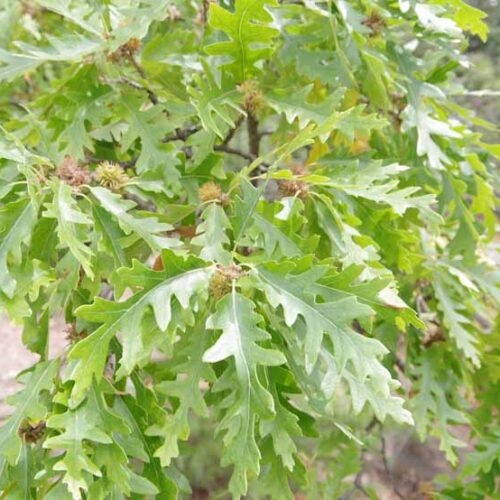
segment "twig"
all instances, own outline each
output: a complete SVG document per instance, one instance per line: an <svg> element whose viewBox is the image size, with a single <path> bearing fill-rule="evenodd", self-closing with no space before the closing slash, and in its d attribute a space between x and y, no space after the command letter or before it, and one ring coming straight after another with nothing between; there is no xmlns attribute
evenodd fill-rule
<svg viewBox="0 0 500 500"><path fill-rule="evenodd" d="M367 426L366 425L365 432L370 432L373 428L374 427L379 423L376 417L373 417Z"/></svg>
<svg viewBox="0 0 500 500"><path fill-rule="evenodd" d="M204 25L206 24L208 20L208 16L210 4L211 3L210 0L203 0L202 4L201 17L201 21Z"/></svg>
<svg viewBox="0 0 500 500"><path fill-rule="evenodd" d="M268 135L271 135L275 132L270 130L269 130L266 130L259 132L260 139L261 138Z"/></svg>
<svg viewBox="0 0 500 500"><path fill-rule="evenodd" d="M146 75L144 70L142 67L131 53L127 53L127 59L133 67L134 67L141 77L141 78L146 79Z"/></svg>
<svg viewBox="0 0 500 500"><path fill-rule="evenodd" d="M166 143L178 140L185 141L189 137L199 131L202 128L199 126L192 126L185 129L176 128L175 134L169 135L162 139L162 142Z"/></svg>
<svg viewBox="0 0 500 500"><path fill-rule="evenodd" d="M134 194L130 193L123 193L122 197L125 199L135 202L137 207L138 208L142 210L152 212L157 212L156 207L154 203L150 202L144 201L138 196Z"/></svg>
<svg viewBox="0 0 500 500"><path fill-rule="evenodd" d="M386 452L386 443L382 425L380 429L381 453L382 459L385 471L388 478L391 484L391 486L396 496L402 500L404 500L404 496L400 492L397 487L396 482L388 463Z"/></svg>
<svg viewBox="0 0 500 500"><path fill-rule="evenodd" d="M396 354L394 354L395 359L395 363L397 367L401 370L401 372L405 373L405 362Z"/></svg>
<svg viewBox="0 0 500 500"><path fill-rule="evenodd" d="M130 63L136 70L143 80L147 79L146 73L142 67L131 53L127 53L127 59ZM156 94L151 90L145 87L144 88L148 94L149 98L153 105L158 104L159 100Z"/></svg>
<svg viewBox="0 0 500 500"><path fill-rule="evenodd" d="M362 484L362 477L364 473L364 469L361 469L357 474L354 480L352 488L339 497L339 500L349 500L351 497L357 490L362 492L367 498L370 498L370 496Z"/></svg>
<svg viewBox="0 0 500 500"><path fill-rule="evenodd" d="M104 77L99 78L103 83L110 84L124 84L129 86L137 90L147 92L149 99L154 106L159 102L158 98L154 92L142 84L130 79L126 77L122 77L117 79L107 79Z"/></svg>
<svg viewBox="0 0 500 500"><path fill-rule="evenodd" d="M10 105L15 107L19 109L24 112L28 111L27 110L22 104L12 99L9 102Z"/></svg>
<svg viewBox="0 0 500 500"><path fill-rule="evenodd" d="M123 169L132 168L134 167L138 160L138 157L132 158L131 160L123 161L114 160L110 160L99 158L89 154L87 154L83 163L85 164L92 163L101 163L105 161L109 161L118 165L122 167Z"/></svg>
<svg viewBox="0 0 500 500"><path fill-rule="evenodd" d="M256 159L259 155L260 145L260 139L261 137L258 130L258 121L254 114L249 113L247 117L247 127L248 131L249 145L250 152Z"/></svg>
<svg viewBox="0 0 500 500"><path fill-rule="evenodd" d="M364 463L364 456L367 449L363 449L361 453L360 459L362 464L362 467L355 477L353 483L353 487L342 495L338 500L349 500L353 494L357 491L361 491L367 498L371 498L369 494L364 487L362 483L362 477L365 472ZM365 429L365 432L370 432L379 422L376 417L373 417Z"/></svg>
<svg viewBox="0 0 500 500"><path fill-rule="evenodd" d="M219 144L221 145L215 145L214 148L215 151L219 151L238 156L245 159L249 161L253 161L257 158L254 154L244 152L238 149L233 148L223 144Z"/></svg>
<svg viewBox="0 0 500 500"><path fill-rule="evenodd" d="M224 146L228 144L234 136L235 133L244 120L244 115L241 115L236 122L233 128L231 128L229 132L224 139L222 143Z"/></svg>

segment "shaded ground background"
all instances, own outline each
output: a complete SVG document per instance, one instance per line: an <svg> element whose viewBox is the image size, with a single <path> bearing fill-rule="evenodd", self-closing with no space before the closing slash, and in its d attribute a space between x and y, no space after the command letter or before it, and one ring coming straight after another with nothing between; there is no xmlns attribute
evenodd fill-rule
<svg viewBox="0 0 500 500"><path fill-rule="evenodd" d="M361 485L369 485L377 491L378 498L382 500L431 498L426 493L426 483L438 474L452 474L451 470L439 451L436 443L421 445L412 433L405 434L388 432L386 436L385 449L385 457L380 453L374 452L365 456L365 467L360 479ZM462 71L461 77L466 89L493 91L483 96L469 96L458 98L461 103L477 111L480 116L498 125L500 121L500 97L494 93L500 91L500 7L497 0L469 0L469 3L479 7L489 13L490 37L486 45L475 39L471 40L469 56L474 68ZM20 387L15 378L20 371L32 365L38 359L24 347L21 341L21 329L11 324L0 311L0 423L10 414L11 408L4 402L7 396L16 392ZM211 498L209 491L213 485L207 484L207 475L217 482L221 473L213 459L216 449L213 454L208 450L198 463L193 464L193 476L196 483L199 479L200 485L194 484L193 498L202 499ZM63 318L57 318L51 323L50 344L51 355L55 355L63 350L67 344L64 331L65 327ZM358 489L346 498L355 499L365 497ZM485 134L487 142L496 140L491 134ZM467 431L464 427L462 439L467 437Z"/></svg>

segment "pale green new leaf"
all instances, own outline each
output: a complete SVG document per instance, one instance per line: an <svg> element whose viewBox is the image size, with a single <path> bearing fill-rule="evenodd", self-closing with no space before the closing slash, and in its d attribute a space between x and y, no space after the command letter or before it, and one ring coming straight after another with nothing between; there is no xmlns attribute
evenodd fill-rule
<svg viewBox="0 0 500 500"><path fill-rule="evenodd" d="M200 256L205 259L228 265L231 258L231 254L225 247L230 241L227 235L227 231L230 227L230 223L222 206L216 203L210 203L205 209L200 217L204 220L197 227L197 235L191 242L193 245L201 247Z"/></svg>
<svg viewBox="0 0 500 500"><path fill-rule="evenodd" d="M453 15L453 19L461 29L468 31L477 36L484 42L486 42L488 36L489 28L488 24L482 20L487 17L487 14L479 9L472 6L462 0L438 0L438 3L444 4L447 8L451 5L456 9Z"/></svg>

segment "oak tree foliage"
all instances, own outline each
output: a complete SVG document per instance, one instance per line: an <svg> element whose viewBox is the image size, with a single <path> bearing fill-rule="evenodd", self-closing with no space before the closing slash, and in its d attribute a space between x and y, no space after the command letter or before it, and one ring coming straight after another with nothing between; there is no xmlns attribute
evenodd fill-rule
<svg viewBox="0 0 500 500"><path fill-rule="evenodd" d="M482 131L495 127L457 104L455 97L463 91L453 72L469 63L464 55L470 35L485 40L488 32L483 13L461 0L300 0L48 0L0 2L0 309L23 328L23 342L40 360L18 377L24 388L8 400L14 411L0 429L0 497L48 499L185 498L191 490L182 468L194 420L215 423L221 467L229 467L226 491L233 497L293 499L296 492L315 498L336 498L351 490L366 448L377 447L383 425L435 438L452 466L462 463L457 479L434 483L441 498L482 498L497 495L500 461L498 409L500 345L495 314L500 305L499 279L490 251L496 224L492 165L499 148L482 140ZM49 354L54 333L52 319L63 314L67 327L67 347L58 355ZM475 451L456 453L465 443L456 433L457 426L468 428Z"/></svg>

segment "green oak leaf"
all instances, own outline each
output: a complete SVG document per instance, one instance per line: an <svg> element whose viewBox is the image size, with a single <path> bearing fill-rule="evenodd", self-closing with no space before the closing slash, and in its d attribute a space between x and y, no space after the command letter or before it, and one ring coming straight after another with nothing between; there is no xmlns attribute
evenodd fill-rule
<svg viewBox="0 0 500 500"><path fill-rule="evenodd" d="M103 395L97 388L93 387L84 403L75 409L68 409L63 413L51 415L46 424L49 428L57 430L59 434L48 438L44 443L44 448L65 452L54 466L54 470L64 472L63 481L74 498L78 499L82 498L81 491L87 491L89 487L86 472L101 478L102 472L95 461L99 459L99 452L93 457L86 445L87 442L109 445L113 445L112 436L114 432L125 434L130 432L129 428L119 415L109 409L105 402ZM125 482L121 486L126 491L130 491ZM127 482L128 476L121 474L121 479ZM115 462L117 469L115 475L120 470L119 462Z"/></svg>
<svg viewBox="0 0 500 500"><path fill-rule="evenodd" d="M210 26L227 34L230 40L213 43L205 48L206 52L211 55L223 56L229 58L229 62L223 64L223 68L232 73L237 81L241 82L253 76L256 72L256 63L268 57L272 51L272 40L278 36L279 32L275 27L269 26L273 19L270 12L266 9L266 5L275 6L275 0L236 0L234 12L230 12L219 5L214 3L210 4L209 22Z"/></svg>
<svg viewBox="0 0 500 500"><path fill-rule="evenodd" d="M263 319L254 311L255 307L252 301L238 293L234 285L232 291L218 302L216 312L207 320L207 328L223 331L216 343L203 353L203 362L214 363L233 358L238 382L238 390L236 395L229 398L227 411L219 425L219 431L226 431L224 437L225 448L222 457L222 465L235 464L229 487L233 496L238 497L246 493L247 487L247 477L249 473L259 473L260 452L256 442L255 431L256 419L259 414L275 414L274 405L272 396L261 383L258 373L259 368L283 364L286 360L282 353L276 350L263 347L256 342L268 339L269 334L257 326Z"/></svg>
<svg viewBox="0 0 500 500"><path fill-rule="evenodd" d="M20 377L20 381L25 384L25 388L16 394L8 398L7 402L16 408L14 413L0 429L0 455L5 456L9 464L13 465L17 464L20 458L23 446L22 440L18 433L18 431L24 421L30 421L36 423L45 419L48 413L48 408L42 396L45 391L49 391L53 389L54 378L58 375L59 364L58 360L54 360L38 363L32 371L26 372Z"/></svg>
<svg viewBox="0 0 500 500"><path fill-rule="evenodd" d="M230 243L230 241L227 235L227 231L230 227L230 222L222 206L217 203L210 203L203 211L201 217L203 221L197 227L197 236L190 241L194 245L201 247L200 255L202 258L223 264L228 265L231 259L231 253L224 247Z"/></svg>
<svg viewBox="0 0 500 500"><path fill-rule="evenodd" d="M96 198L100 204L100 206L115 218L124 232L129 235L136 235L141 238L153 249L159 249L179 246L179 244L175 239L166 237L161 234L172 229L171 225L159 221L157 217L141 217L135 216L131 210L136 207L136 203L132 201L124 199L119 195L101 187L91 187L91 192ZM113 238L112 243L116 244Z"/></svg>
<svg viewBox="0 0 500 500"><path fill-rule="evenodd" d="M216 378L211 368L201 359L208 346L209 337L205 334L203 323L199 323L189 335L184 334L176 347L178 355L171 369L176 375L175 380L167 380L158 384L156 388L160 394L164 394L170 398L175 398L179 403L173 415L167 414L161 425L153 425L147 431L147 435L159 436L164 442L155 452L155 456L159 458L163 466L168 466L172 459L179 455L178 440L188 440L190 433L190 427L189 416L191 411L202 417L208 417L209 410L204 398L202 387L204 381L212 381Z"/></svg>
<svg viewBox="0 0 500 500"><path fill-rule="evenodd" d="M278 265L273 264L257 267L256 275L271 305L275 308L281 307L286 325L292 328L301 317L305 324L306 333L302 347L306 372L311 375L318 361L326 363L330 384L336 385L339 379L345 379L350 389L354 413L360 413L366 402L372 407L378 417L382 420L389 415L401 422L412 424L413 420L410 413L402 407L403 400L392 395L391 391L399 387L399 383L391 377L390 373L380 362L380 358L389 351L378 340L361 335L352 328L353 321L357 319L361 320L373 314L373 310L353 295L336 294L333 289L317 287L315 283L327 273L327 266L314 266L305 271L293 273L295 265L291 262ZM325 333L333 345L332 353L328 351L323 344ZM307 260L297 264L302 267ZM325 302L318 302L320 296Z"/></svg>
<svg viewBox="0 0 500 500"><path fill-rule="evenodd" d="M0 208L0 290L7 295L7 297L12 298L16 290L16 281L9 271L9 257L11 257L15 263L20 263L22 255L22 243L29 243L36 221L36 211L28 197L8 203Z"/></svg>
<svg viewBox="0 0 500 500"><path fill-rule="evenodd" d="M124 349L121 365L121 371L123 375L130 373L141 358L146 347L141 335L143 316L152 307L156 323L161 331L165 331L172 320L172 309L171 302L175 298L184 309L190 306L190 298L208 285L212 269L203 261L193 256L186 260L165 249L161 254L165 267L165 271L155 271L135 260L132 268L121 268L117 277L117 290L119 295L123 290L119 284L125 282L130 287L141 287L139 291L123 302L112 302L97 297L92 305L82 306L77 312L78 317L93 323L103 324L89 336L75 345L70 352L69 359L75 361L71 367L69 378L75 381L71 402L72 407L82 400L91 384L94 377L98 379L102 377L106 363L110 341L119 332L123 334Z"/></svg>
<svg viewBox="0 0 500 500"><path fill-rule="evenodd" d="M89 277L94 278L94 273L92 267L91 260L93 253L90 247L83 242L87 239L85 238L82 226L88 226L92 225L92 221L89 216L80 210L76 201L73 197L71 187L58 180L53 180L51 186L54 196L52 202L44 204L46 209L42 216L49 218L53 218L57 220L57 232L60 244L68 247L73 256L78 260Z"/></svg>

